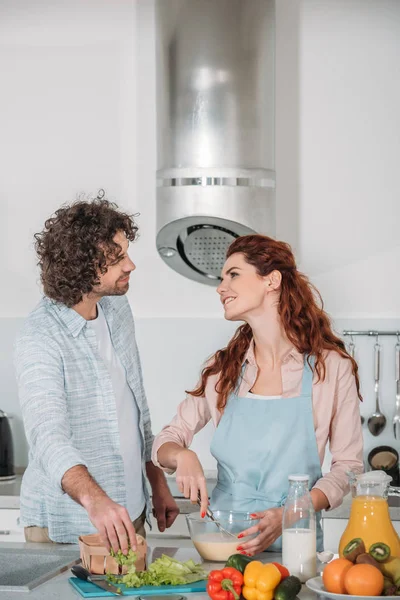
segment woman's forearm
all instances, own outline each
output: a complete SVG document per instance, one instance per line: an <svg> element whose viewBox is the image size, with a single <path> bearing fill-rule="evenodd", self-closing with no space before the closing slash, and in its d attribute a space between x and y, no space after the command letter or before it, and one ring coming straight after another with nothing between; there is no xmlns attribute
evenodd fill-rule
<svg viewBox="0 0 400 600"><path fill-rule="evenodd" d="M310 493L314 508L316 512L329 508L329 501L327 497L321 490L317 488L313 488Z"/></svg>
<svg viewBox="0 0 400 600"><path fill-rule="evenodd" d="M157 454L157 459L159 463L162 467L167 469L176 470L177 466L177 460L178 456L181 452L187 449L174 442L166 442L159 447Z"/></svg>

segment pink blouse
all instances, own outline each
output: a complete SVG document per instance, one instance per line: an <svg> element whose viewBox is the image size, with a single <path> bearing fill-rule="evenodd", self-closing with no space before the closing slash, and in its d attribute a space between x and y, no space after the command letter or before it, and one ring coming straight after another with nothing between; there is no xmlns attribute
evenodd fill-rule
<svg viewBox="0 0 400 600"><path fill-rule="evenodd" d="M332 458L330 471L317 481L314 487L320 489L328 498L331 510L341 504L343 497L349 490L347 471L359 473L363 472L363 440L359 407L360 403L350 360L344 358L334 351L327 351L325 357L326 373L324 381L317 382L318 377L314 373L312 396L314 426L320 462L322 466L328 441ZM208 379L204 397L195 397L188 394L185 400L178 406L176 414L169 425L165 426L155 438L152 451L152 459L154 464L162 468L157 459L158 450L164 443L174 442L183 447L188 448L192 442L193 436L211 420L217 428L222 413L217 409L217 394L214 388L219 375L212 375ZM300 395L303 369L303 355L293 348L283 360L281 369L283 389L282 400ZM256 381L258 368L254 357L254 345L252 341L246 355L244 376L238 392L241 397L245 397ZM173 473L171 469L163 468L168 473Z"/></svg>

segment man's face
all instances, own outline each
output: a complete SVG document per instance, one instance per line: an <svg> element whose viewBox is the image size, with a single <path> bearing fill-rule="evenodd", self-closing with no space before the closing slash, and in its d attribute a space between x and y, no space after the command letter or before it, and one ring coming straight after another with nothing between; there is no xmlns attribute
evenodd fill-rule
<svg viewBox="0 0 400 600"><path fill-rule="evenodd" d="M109 259L107 267L107 272L99 276L99 284L93 288L93 293L101 297L106 296L123 295L128 291L130 274L136 267L129 257L128 252L129 243L123 231L119 231L112 240L122 248L115 257Z"/></svg>

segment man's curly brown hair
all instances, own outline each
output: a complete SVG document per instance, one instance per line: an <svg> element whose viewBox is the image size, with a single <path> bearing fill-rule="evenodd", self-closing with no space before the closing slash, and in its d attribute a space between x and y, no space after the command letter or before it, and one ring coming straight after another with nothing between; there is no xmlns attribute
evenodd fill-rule
<svg viewBox="0 0 400 600"><path fill-rule="evenodd" d="M121 247L112 240L118 231L123 231L130 242L136 240L138 228L132 216L119 211L117 205L104 199L97 199L90 201L79 201L62 207L50 218L46 221L43 231L35 234L35 248L39 259L38 264L41 270L41 280L46 296L71 308L81 301L84 295L90 293L99 281L99 273L104 274L107 270L107 264L119 254Z"/></svg>

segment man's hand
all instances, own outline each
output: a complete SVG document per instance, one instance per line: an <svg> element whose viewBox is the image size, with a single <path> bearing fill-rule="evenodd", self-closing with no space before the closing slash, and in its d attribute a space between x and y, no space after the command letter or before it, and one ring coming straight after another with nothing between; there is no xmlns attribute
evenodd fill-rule
<svg viewBox="0 0 400 600"><path fill-rule="evenodd" d="M179 509L170 492L166 479L162 470L154 465L152 462L146 462L146 471L152 490L153 515L157 520L159 531L162 532L171 526L179 513Z"/></svg>
<svg viewBox="0 0 400 600"><path fill-rule="evenodd" d="M156 518L159 531L163 532L172 525L179 513L179 509L168 488L160 491L153 489L152 504L153 502L153 516Z"/></svg>
<svg viewBox="0 0 400 600"><path fill-rule="evenodd" d="M240 533L238 538L240 538L259 533L253 539L238 545L237 550L250 556L261 552L268 548L282 533L282 527L283 507L279 507L256 513L251 514L252 519L260 519L259 523Z"/></svg>
<svg viewBox="0 0 400 600"><path fill-rule="evenodd" d="M123 554L127 554L129 545L134 552L136 549L136 533L127 510L122 506L116 503L104 494L104 496L92 499L85 506L90 520L97 529L106 548L110 551L110 546L116 553L120 548Z"/></svg>
<svg viewBox="0 0 400 600"><path fill-rule="evenodd" d="M109 498L109 497L91 476L86 467L82 465L77 465L67 470L62 479L62 488L71 498L83 506L87 512L90 520L99 532L103 543L109 551L111 546L116 553L120 549L126 555L128 551L128 545L134 550L136 550L136 534L128 513L126 509Z"/></svg>

